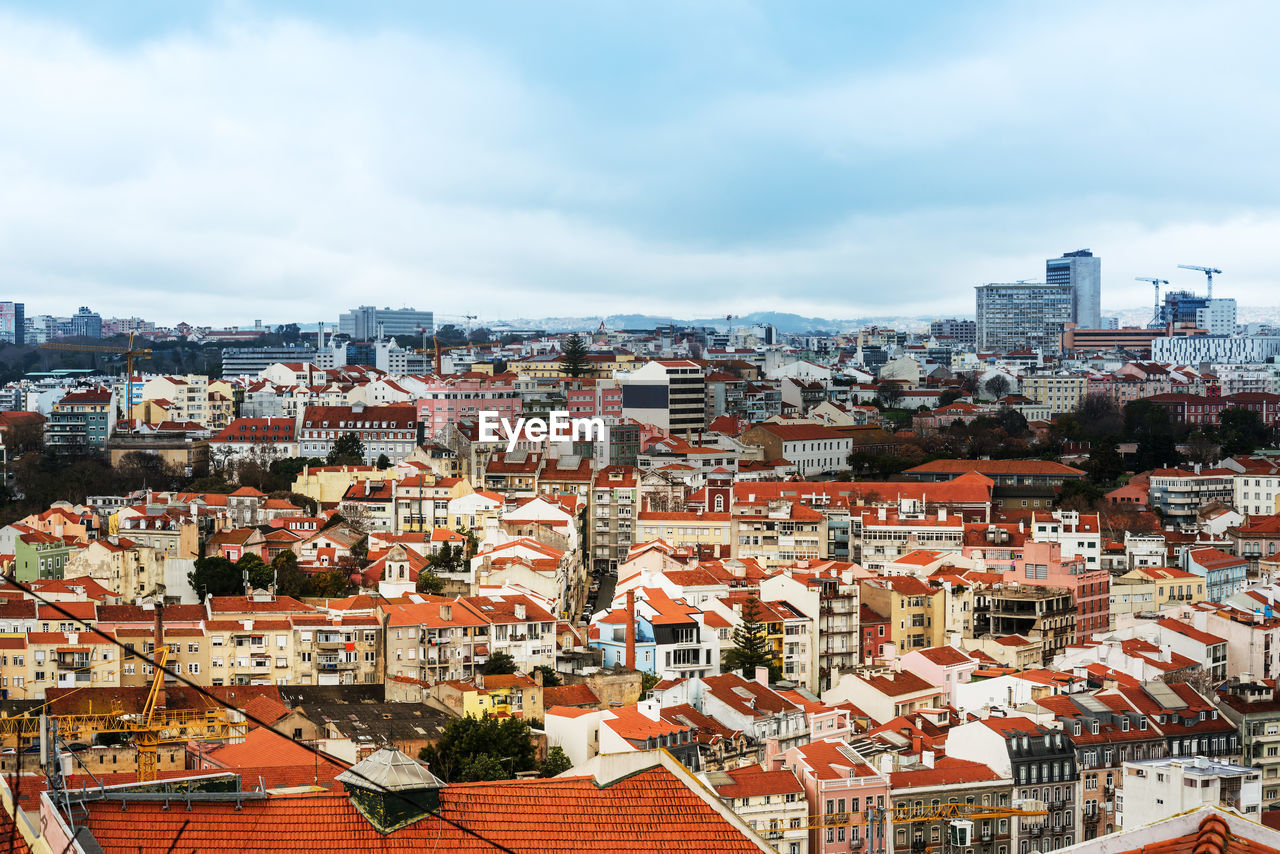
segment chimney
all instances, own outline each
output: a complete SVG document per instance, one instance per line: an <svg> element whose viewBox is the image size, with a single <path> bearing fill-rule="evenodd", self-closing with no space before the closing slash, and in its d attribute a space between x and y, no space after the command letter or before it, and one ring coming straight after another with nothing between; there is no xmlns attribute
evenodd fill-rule
<svg viewBox="0 0 1280 854"><path fill-rule="evenodd" d="M527 619L527 610L524 603L518 602L514 604L514 616L516 620L523 621Z"/></svg>
<svg viewBox="0 0 1280 854"><path fill-rule="evenodd" d="M636 667L635 628L635 592L633 587L626 592L626 614L627 618L626 629L626 666L628 670L634 671Z"/></svg>
<svg viewBox="0 0 1280 854"><path fill-rule="evenodd" d="M544 684L544 672L539 668L535 668L533 674L533 681L537 687L542 688Z"/></svg>
<svg viewBox="0 0 1280 854"><path fill-rule="evenodd" d="M755 681L762 686L768 687L769 670L767 666L757 666L755 669Z"/></svg>
<svg viewBox="0 0 1280 854"><path fill-rule="evenodd" d="M446 604L441 606L440 611L440 617L443 622L452 622L452 604Z"/></svg>

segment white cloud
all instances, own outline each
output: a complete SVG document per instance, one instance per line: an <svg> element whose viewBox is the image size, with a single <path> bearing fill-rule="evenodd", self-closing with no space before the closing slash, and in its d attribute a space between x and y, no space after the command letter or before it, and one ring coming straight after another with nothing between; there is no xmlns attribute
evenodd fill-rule
<svg viewBox="0 0 1280 854"><path fill-rule="evenodd" d="M138 314L164 322L328 319L352 304L373 302L495 317L622 312L694 314L779 310L829 315L972 312L972 284L1038 276L1046 256L1087 245L1104 256L1105 307L1147 303L1148 291L1133 275L1170 275L1178 262L1223 266L1222 293L1252 304L1268 298L1274 272L1269 250L1280 221L1270 146L1280 121L1274 94L1257 82L1275 67L1265 27L1232 10L1224 25L1241 38L1205 42L1165 63L1142 49L1209 28L1219 13L1176 8L1158 18L1103 10L996 31L970 52L856 75L833 75L767 92L725 92L696 113L645 127L611 128L490 51L451 40L385 32L353 33L295 21L233 21L197 35L176 34L128 47L106 47L67 29L13 15L0 18L0 95L8 131L0 136L0 262L9 298L26 299L28 313L66 313L85 303L108 315ZM783 159L816 158L851 185L848 202L821 225L795 231L778 211L778 236L734 244L682 212L686 200L723 191L717 180L752 181L752 174L722 174L726 159L765 170L779 143ZM635 209L667 213L669 229L644 228ZM925 197L936 181L940 197L930 203L884 203L886 196ZM976 169L970 184L946 173L949 162Z"/></svg>

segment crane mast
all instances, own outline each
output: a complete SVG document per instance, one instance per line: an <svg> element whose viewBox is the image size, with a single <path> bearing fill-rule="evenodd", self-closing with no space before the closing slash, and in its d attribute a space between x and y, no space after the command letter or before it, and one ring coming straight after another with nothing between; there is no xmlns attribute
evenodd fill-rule
<svg viewBox="0 0 1280 854"><path fill-rule="evenodd" d="M1179 268L1202 272L1206 275L1207 279L1208 298L1213 299L1213 276L1216 274L1221 274L1222 270L1211 267L1179 264Z"/></svg>
<svg viewBox="0 0 1280 854"><path fill-rule="evenodd" d="M1148 282L1154 285L1155 296L1154 303L1154 313L1149 328L1156 328L1162 325L1162 313L1160 303L1160 286L1169 284L1168 280L1151 277L1135 277L1135 281L1143 281Z"/></svg>

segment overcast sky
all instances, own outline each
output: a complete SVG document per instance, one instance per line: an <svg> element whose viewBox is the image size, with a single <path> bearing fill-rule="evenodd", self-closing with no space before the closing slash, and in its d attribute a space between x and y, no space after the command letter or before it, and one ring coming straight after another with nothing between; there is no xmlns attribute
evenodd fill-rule
<svg viewBox="0 0 1280 854"><path fill-rule="evenodd" d="M1280 222L1280 51L1280 7L1272 3L755 3L724 0L529 2L214 4L82 2L0 6L0 299L24 300L28 314L66 314L85 303L107 316L136 314L161 322L323 321L360 302L498 317L630 312L689 316L776 310L829 316L973 313L973 284L1043 277L1045 258L1086 246L1103 257L1104 310L1149 304L1148 274L1199 288L1204 277L1175 267L1180 263L1220 266L1217 293L1250 305L1275 303Z"/></svg>

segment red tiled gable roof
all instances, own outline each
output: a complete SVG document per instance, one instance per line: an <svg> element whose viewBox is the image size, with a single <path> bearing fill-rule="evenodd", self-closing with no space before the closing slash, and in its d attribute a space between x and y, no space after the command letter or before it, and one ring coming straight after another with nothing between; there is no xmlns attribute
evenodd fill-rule
<svg viewBox="0 0 1280 854"><path fill-rule="evenodd" d="M942 646L917 651L930 661L941 666L948 666L972 664L973 660L969 656L952 646Z"/></svg>
<svg viewBox="0 0 1280 854"><path fill-rule="evenodd" d="M549 687L545 688L543 692L543 702L546 707L561 706L567 706L596 707L601 702L594 692L584 683L577 684Z"/></svg>
<svg viewBox="0 0 1280 854"><path fill-rule="evenodd" d="M1226 643L1225 639L1197 629L1181 621L1171 618L1162 618L1156 623L1161 627L1177 633L1197 642L1207 645L1221 644Z"/></svg>
<svg viewBox="0 0 1280 854"><path fill-rule="evenodd" d="M315 611L313 607L291 597L285 596L276 596L263 601L253 600L243 596L214 596L209 599L209 614L226 613L265 613Z"/></svg>
<svg viewBox="0 0 1280 854"><path fill-rule="evenodd" d="M942 688L909 671L902 671L896 673L859 677L873 688L888 697L899 697L909 694L925 692L941 692Z"/></svg>
<svg viewBox="0 0 1280 854"><path fill-rule="evenodd" d="M242 765L271 766L286 766L326 764L338 764L345 770L346 764L337 759L319 760L311 750L274 730L256 726L246 734L243 742L219 745L205 753L206 760L225 768L233 769ZM244 705L247 710L262 698L254 698Z"/></svg>
<svg viewBox="0 0 1280 854"><path fill-rule="evenodd" d="M893 772L889 775L893 790L922 787L964 784L998 780L999 776L988 766L982 763L945 756L938 759L933 768Z"/></svg>
<svg viewBox="0 0 1280 854"><path fill-rule="evenodd" d="M819 779L828 780L848 779L854 776L876 776L875 770L850 749L845 743L831 740L822 740L795 748L797 752L812 769Z"/></svg>
<svg viewBox="0 0 1280 854"><path fill-rule="evenodd" d="M660 716L658 720L650 718L634 706L610 710L612 717L601 720L602 725L607 726L621 737L630 741L643 741L669 734L687 732L692 728L680 722L667 720Z"/></svg>
<svg viewBox="0 0 1280 854"><path fill-rule="evenodd" d="M925 463L907 470L906 474L961 474L972 472L987 475L1030 474L1053 476L1080 477L1084 475L1084 471L1058 462L1041 460L972 460L942 459Z"/></svg>
<svg viewBox="0 0 1280 854"><path fill-rule="evenodd" d="M790 793L803 793L803 787L791 770L769 770L757 765L727 770L723 772L732 779L732 783L714 786L716 793L723 798L741 798L768 795L784 795Z"/></svg>
<svg viewBox="0 0 1280 854"><path fill-rule="evenodd" d="M782 712L798 711L798 707L767 687L753 681L749 681L734 672L705 678L703 682L706 689L718 699L743 714L754 718ZM751 695L751 701L742 696L742 692Z"/></svg>
<svg viewBox="0 0 1280 854"><path fill-rule="evenodd" d="M1220 569L1247 564L1245 559L1231 555L1214 548L1193 549L1190 553L1190 558L1207 570Z"/></svg>
<svg viewBox="0 0 1280 854"><path fill-rule="evenodd" d="M698 851L759 853L762 849L721 815L685 782L663 768L651 768L601 787L590 776L448 785L440 791L440 819L431 815L384 836L357 811L345 793L276 796L237 804L235 800L193 803L191 809L166 810L161 802L131 803L128 812L109 802L93 802L87 824L105 854L168 854L177 838L184 852L234 851L249 854L294 854L303 840L308 849L327 852L419 852L424 850L493 852L496 844L520 854L592 854L602 852Z"/></svg>

